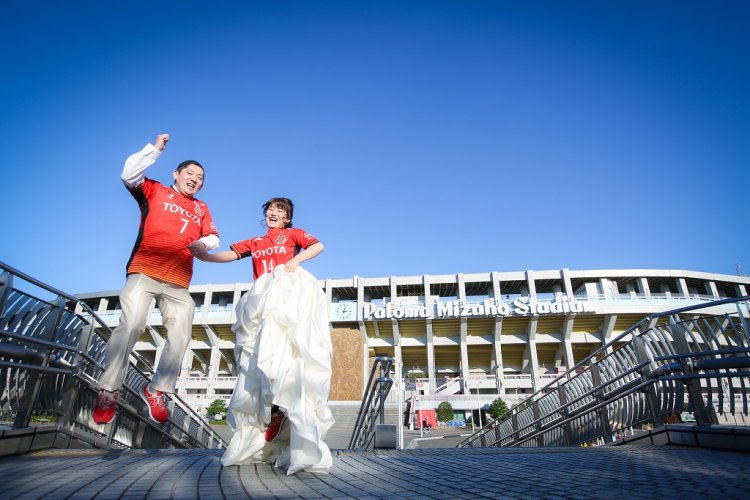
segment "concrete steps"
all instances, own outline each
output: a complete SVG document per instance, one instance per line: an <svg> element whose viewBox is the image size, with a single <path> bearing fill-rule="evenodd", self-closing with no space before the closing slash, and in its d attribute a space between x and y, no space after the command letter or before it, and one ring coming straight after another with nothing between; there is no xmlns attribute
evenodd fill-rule
<svg viewBox="0 0 750 500"><path fill-rule="evenodd" d="M353 401L337 402L329 402L329 406L335 419L335 423L329 431L326 437L325 441L331 449L342 449L347 448L355 425L361 402L357 401ZM385 408L385 423L391 424L395 424L399 423L398 404L386 403Z"/></svg>

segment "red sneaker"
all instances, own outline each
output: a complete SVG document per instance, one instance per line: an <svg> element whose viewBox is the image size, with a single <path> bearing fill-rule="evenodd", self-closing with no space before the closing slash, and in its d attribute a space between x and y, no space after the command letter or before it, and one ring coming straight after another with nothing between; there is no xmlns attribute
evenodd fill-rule
<svg viewBox="0 0 750 500"><path fill-rule="evenodd" d="M168 421L169 417L169 412L166 403L166 398L164 392L157 391L153 395L148 389L148 384L146 384L141 392L141 397L148 405L150 418L158 423L164 423Z"/></svg>
<svg viewBox="0 0 750 500"><path fill-rule="evenodd" d="M100 424L108 424L113 421L116 411L116 402L119 396L117 391L112 392L100 389L92 416L95 423Z"/></svg>
<svg viewBox="0 0 750 500"><path fill-rule="evenodd" d="M286 416L284 412L279 410L280 411L273 412L271 416L271 420L265 432L265 440L268 442L272 442L278 435L285 420L286 420Z"/></svg>

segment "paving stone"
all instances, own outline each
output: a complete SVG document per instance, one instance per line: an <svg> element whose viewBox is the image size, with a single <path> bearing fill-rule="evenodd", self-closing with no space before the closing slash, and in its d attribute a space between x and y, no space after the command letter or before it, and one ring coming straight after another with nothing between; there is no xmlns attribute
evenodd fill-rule
<svg viewBox="0 0 750 500"><path fill-rule="evenodd" d="M655 447L622 446L618 447L550 449L436 449L353 451L334 452L334 465L328 475L301 473L290 475L265 463L222 468L220 462L221 450L138 450L113 452L104 450L67 450L0 457L0 468L3 478L1 497L48 498L248 498L398 498L559 498L644 498L667 497L746 498L750 495L750 454L736 452L667 446Z"/></svg>

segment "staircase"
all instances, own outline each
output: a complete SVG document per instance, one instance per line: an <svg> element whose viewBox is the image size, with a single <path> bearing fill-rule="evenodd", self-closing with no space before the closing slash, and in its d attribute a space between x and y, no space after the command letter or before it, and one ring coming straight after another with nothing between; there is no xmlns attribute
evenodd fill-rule
<svg viewBox="0 0 750 500"><path fill-rule="evenodd" d="M331 401L329 406L335 419L335 423L329 431L325 439L326 444L332 449L346 449L348 447L361 405L361 401ZM385 423L399 425L399 412L397 403L385 403ZM406 410L406 403L402 408Z"/></svg>
<svg viewBox="0 0 750 500"><path fill-rule="evenodd" d="M226 444L205 420L176 395L169 396L170 420L162 425L149 420L140 392L150 378L134 364L129 365L118 403L118 415L111 424L96 425L91 417L98 393L97 381L104 367L106 340L99 331L112 332L95 312L77 298L59 291L0 262L0 411L0 455L54 448L223 448Z"/></svg>
<svg viewBox="0 0 750 500"><path fill-rule="evenodd" d="M439 394L452 395L457 394L462 391L463 387L462 380L460 377L456 377L447 381L443 384L436 388L434 394Z"/></svg>

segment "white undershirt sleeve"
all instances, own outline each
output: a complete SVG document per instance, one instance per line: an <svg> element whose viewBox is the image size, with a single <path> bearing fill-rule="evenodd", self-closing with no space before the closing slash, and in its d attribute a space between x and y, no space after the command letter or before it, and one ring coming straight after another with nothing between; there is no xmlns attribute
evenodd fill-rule
<svg viewBox="0 0 750 500"><path fill-rule="evenodd" d="M218 248L220 243L219 238L216 234L211 234L197 239L201 242L206 245L206 250L210 251L211 250Z"/></svg>
<svg viewBox="0 0 750 500"><path fill-rule="evenodd" d="M149 143L141 150L131 155L125 162L121 176L122 182L130 189L138 186L144 181L146 169L154 163L161 154L161 151Z"/></svg>

